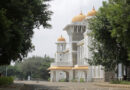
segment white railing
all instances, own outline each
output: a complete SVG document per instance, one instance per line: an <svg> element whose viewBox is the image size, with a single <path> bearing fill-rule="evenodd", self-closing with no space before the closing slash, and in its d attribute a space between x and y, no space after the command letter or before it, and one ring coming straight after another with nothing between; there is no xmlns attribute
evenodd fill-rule
<svg viewBox="0 0 130 90"><path fill-rule="evenodd" d="M76 65L81 66L88 66L90 64L86 63L83 63L81 62Z"/></svg>
<svg viewBox="0 0 130 90"><path fill-rule="evenodd" d="M72 66L74 65L70 62L54 62L56 63L51 63L51 66Z"/></svg>

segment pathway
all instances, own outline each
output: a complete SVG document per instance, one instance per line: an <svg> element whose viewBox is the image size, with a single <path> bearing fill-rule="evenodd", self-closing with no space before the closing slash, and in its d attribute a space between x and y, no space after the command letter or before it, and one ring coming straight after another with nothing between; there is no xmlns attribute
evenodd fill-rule
<svg viewBox="0 0 130 90"><path fill-rule="evenodd" d="M112 87L107 87L97 86L93 83L85 83L71 82L48 82L38 81L40 82L32 81L18 81L14 83L24 83L25 84L23 88L20 90L130 90L130 88L122 88L114 87L116 88Z"/></svg>

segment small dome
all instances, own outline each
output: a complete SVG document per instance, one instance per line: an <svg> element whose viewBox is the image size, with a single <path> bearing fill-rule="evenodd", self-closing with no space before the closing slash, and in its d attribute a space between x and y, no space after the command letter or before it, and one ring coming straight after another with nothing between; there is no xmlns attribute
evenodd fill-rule
<svg viewBox="0 0 130 90"><path fill-rule="evenodd" d="M93 7L92 11L89 11L87 15L88 16L94 16L96 13L96 11L94 7Z"/></svg>
<svg viewBox="0 0 130 90"><path fill-rule="evenodd" d="M65 39L66 38L62 37L62 34L57 40L58 41L65 41Z"/></svg>
<svg viewBox="0 0 130 90"><path fill-rule="evenodd" d="M82 11L79 15L75 16L72 20L72 22L80 22L85 19L86 16L82 14Z"/></svg>

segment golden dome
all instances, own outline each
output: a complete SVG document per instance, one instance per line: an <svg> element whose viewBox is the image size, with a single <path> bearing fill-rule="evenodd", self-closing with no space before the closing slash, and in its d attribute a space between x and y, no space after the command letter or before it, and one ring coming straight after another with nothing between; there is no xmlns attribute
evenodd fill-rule
<svg viewBox="0 0 130 90"><path fill-rule="evenodd" d="M86 16L82 14L82 11L79 15L75 16L72 20L72 22L80 22L85 19Z"/></svg>
<svg viewBox="0 0 130 90"><path fill-rule="evenodd" d="M94 7L93 7L92 11L89 11L87 15L88 16L94 16L96 13L96 11Z"/></svg>
<svg viewBox="0 0 130 90"><path fill-rule="evenodd" d="M62 37L62 34L57 40L58 41L65 41L65 39L66 38Z"/></svg>

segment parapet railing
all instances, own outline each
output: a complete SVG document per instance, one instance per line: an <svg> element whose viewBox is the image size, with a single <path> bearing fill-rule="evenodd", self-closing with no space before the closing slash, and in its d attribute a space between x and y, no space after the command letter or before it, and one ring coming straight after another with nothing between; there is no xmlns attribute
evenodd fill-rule
<svg viewBox="0 0 130 90"><path fill-rule="evenodd" d="M52 65L50 66L72 66L74 65L70 62L55 62L50 64Z"/></svg>

